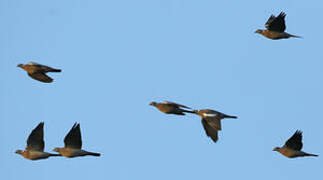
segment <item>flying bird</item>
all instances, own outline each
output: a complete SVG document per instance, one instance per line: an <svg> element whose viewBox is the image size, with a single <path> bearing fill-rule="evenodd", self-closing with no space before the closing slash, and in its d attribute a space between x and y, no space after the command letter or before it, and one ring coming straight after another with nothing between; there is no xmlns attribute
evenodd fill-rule
<svg viewBox="0 0 323 180"><path fill-rule="evenodd" d="M265 25L266 30L259 29L254 32L257 33L261 34L266 37L270 39L276 40L281 39L286 39L291 37L300 38L302 37L294 35L284 32L286 28L285 22L285 18L286 14L283 12L282 12L276 17L273 15L270 16Z"/></svg>
<svg viewBox="0 0 323 180"><path fill-rule="evenodd" d="M39 123L37 127L32 131L27 140L27 148L26 146L25 150L17 150L15 153L19 154L25 158L28 159L33 160L46 159L51 156L62 156L58 154L53 154L45 152L44 153L44 148L45 144L43 138L43 129L44 123L42 122L40 123Z"/></svg>
<svg viewBox="0 0 323 180"><path fill-rule="evenodd" d="M100 156L100 154L99 153L89 152L81 149L82 147L82 141L81 137L80 124L76 123L75 123L67 135L65 136L64 141L65 146L62 148L54 148L53 151L57 152L63 156L66 157L70 158L82 156L88 156L86 155L95 156Z"/></svg>
<svg viewBox="0 0 323 180"><path fill-rule="evenodd" d="M187 109L191 109L191 108L184 105L183 105L168 101L165 101L161 103L153 102L150 103L151 106L155 106L158 110L167 114L185 115L185 113L195 113L192 111Z"/></svg>
<svg viewBox="0 0 323 180"><path fill-rule="evenodd" d="M45 83L49 83L53 82L53 79L45 74L48 72L61 72L61 69L58 69L52 68L48 66L42 65L34 62L30 62L27 64L18 64L17 67L19 67L25 70L30 77L34 79Z"/></svg>
<svg viewBox="0 0 323 180"><path fill-rule="evenodd" d="M235 119L238 117L234 116L227 115L225 114L214 110L206 109L203 109L199 110L195 110L194 112L198 115L202 117L202 124L207 135L209 137L216 143L218 139L218 131L221 131L222 129L221 124L221 120L225 118L231 118Z"/></svg>
<svg viewBox="0 0 323 180"><path fill-rule="evenodd" d="M302 132L299 130L297 130L292 137L288 139L283 147L276 147L272 150L275 151L276 151L289 158L293 158L307 156L317 156L319 155L311 154L307 153L302 151L301 150L303 146L302 139Z"/></svg>

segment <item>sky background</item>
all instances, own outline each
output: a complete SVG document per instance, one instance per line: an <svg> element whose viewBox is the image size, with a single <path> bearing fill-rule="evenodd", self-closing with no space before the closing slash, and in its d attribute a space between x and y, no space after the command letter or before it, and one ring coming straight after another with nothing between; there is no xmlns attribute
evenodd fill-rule
<svg viewBox="0 0 323 180"><path fill-rule="evenodd" d="M318 0L309 1L297 0L246 1L182 0L81 0L58 0L54 1L34 0L1 0L0 5L0 77L1 84L0 93L0 159L1 179L13 180L24 179L54 180L61 179L82 179L147 180L184 179L188 180L205 179L249 179L253 180L292 179L319 179L322 175L322 157L289 159L271 150L276 146L281 146L298 129L303 131L304 152L323 154L323 120L321 116L323 104L322 22L323 2ZM14 153L15 149L24 149L28 135L41 121L45 121L45 150L49 152L55 147L62 147L64 137L75 122L80 122L84 149L102 153L101 157L86 157L70 159L59 157L36 161L30 161ZM198 116L189 114L185 116L167 115L150 106L150 101L173 101L198 109L209 108L240 117L236 120L223 120L219 140L216 144L206 136ZM253 32L263 27L271 13L277 15L282 11L286 12L287 32L304 37L304 39L293 39L273 41ZM62 73L49 73L56 80L48 85L29 78L24 71L16 66L31 61L62 69Z"/></svg>

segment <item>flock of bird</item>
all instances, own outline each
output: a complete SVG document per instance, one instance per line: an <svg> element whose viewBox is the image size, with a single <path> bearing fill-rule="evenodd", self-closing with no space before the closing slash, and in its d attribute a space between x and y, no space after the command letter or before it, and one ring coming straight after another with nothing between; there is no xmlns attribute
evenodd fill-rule
<svg viewBox="0 0 323 180"><path fill-rule="evenodd" d="M28 138L25 150L17 150L16 153L22 155L24 158L32 160L45 159L51 156L62 156L70 158L89 155L92 156L100 156L100 153L89 152L82 149L82 141L80 128L80 124L75 123L64 139L64 148L55 148L52 150L58 153L56 154L44 152L44 145L43 130L44 124L42 121L31 133ZM184 115L188 113L196 114L202 118L202 124L207 136L211 138L215 144L218 140L218 131L222 131L221 120L226 118L237 119L237 116L233 116L209 109L194 110L187 106L168 101L165 101L160 103L156 102L151 102L150 105L155 107L160 111L167 114ZM286 13L282 12L276 17L272 14L265 24L266 30L257 29L254 33L258 33L270 39L276 40L281 39L286 39L291 37L298 38L302 37L294 35L285 32L286 27L285 22ZM285 143L282 147L275 147L272 151L276 151L289 158L308 156L319 156L301 151L303 146L302 141L302 132L298 129ZM50 83L54 80L45 73L50 72L60 72L62 70L32 62L26 64L19 64L18 67L24 69L31 78L46 83Z"/></svg>

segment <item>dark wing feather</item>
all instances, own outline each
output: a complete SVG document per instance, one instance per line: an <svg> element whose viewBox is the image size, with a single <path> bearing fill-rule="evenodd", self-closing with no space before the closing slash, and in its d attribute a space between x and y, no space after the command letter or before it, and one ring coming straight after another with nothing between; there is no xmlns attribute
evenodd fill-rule
<svg viewBox="0 0 323 180"><path fill-rule="evenodd" d="M301 150L303 145L302 142L302 132L299 130L297 130L292 137L287 140L285 144L285 146L291 149L293 149L299 151Z"/></svg>
<svg viewBox="0 0 323 180"><path fill-rule="evenodd" d="M28 73L29 76L34 79L39 81L47 83L50 83L54 80L48 76L44 73L40 72L36 72L38 73L34 73L30 74Z"/></svg>
<svg viewBox="0 0 323 180"><path fill-rule="evenodd" d="M34 71L36 72L40 72L44 73L49 72L61 72L61 70L60 69L56 69L48 66L33 62L29 62L27 65L34 67Z"/></svg>
<svg viewBox="0 0 323 180"><path fill-rule="evenodd" d="M271 31L282 32L284 32L286 28L285 22L285 18L286 14L283 12L282 12L276 17L273 15L271 15L269 19L267 21L265 25L266 28Z"/></svg>
<svg viewBox="0 0 323 180"><path fill-rule="evenodd" d="M27 146L26 148L27 150L42 151L44 150L43 130L44 122L40 122L37 127L32 131L27 140Z"/></svg>
<svg viewBox="0 0 323 180"><path fill-rule="evenodd" d="M181 107L189 109L191 109L191 108L181 104L176 103L169 101L164 101L163 104L172 105L176 107Z"/></svg>
<svg viewBox="0 0 323 180"><path fill-rule="evenodd" d="M207 122L209 125L210 126L214 129L218 130L222 130L221 125L221 119L220 119L217 117L204 117L203 120Z"/></svg>
<svg viewBox="0 0 323 180"><path fill-rule="evenodd" d="M64 139L65 148L66 147L76 149L81 149L82 145L81 135L80 128L80 124L76 123L75 123L69 132Z"/></svg>
<svg viewBox="0 0 323 180"><path fill-rule="evenodd" d="M218 130L211 125L204 119L202 119L202 124L207 135L209 137L216 143L218 139Z"/></svg>
<svg viewBox="0 0 323 180"><path fill-rule="evenodd" d="M44 72L61 72L61 70L60 69L56 69L51 67L42 65L41 67L40 65L40 70Z"/></svg>
<svg viewBox="0 0 323 180"><path fill-rule="evenodd" d="M266 27L268 30L269 26L276 17L273 15L271 15L267 21L265 25L265 29Z"/></svg>

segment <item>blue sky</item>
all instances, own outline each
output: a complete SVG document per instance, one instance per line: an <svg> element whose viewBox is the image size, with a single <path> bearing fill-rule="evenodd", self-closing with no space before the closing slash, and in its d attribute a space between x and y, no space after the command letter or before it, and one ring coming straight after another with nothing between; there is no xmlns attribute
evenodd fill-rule
<svg viewBox="0 0 323 180"><path fill-rule="evenodd" d="M161 0L120 0L116 1L94 0L80 1L2 0L0 4L0 18L2 25L0 32L0 74L1 78L0 101L0 165L3 179L11 180L32 178L46 180L69 179L116 179L120 180L137 179L239 179L316 179L321 176L322 157L288 159L273 151L273 147L280 146L298 129L303 130L304 151L316 154L323 153L321 108L323 104L322 63L322 27L321 21L323 6L322 1L280 0L265 1ZM17 149L23 149L28 135L40 121L45 121L45 149L50 152L54 147L63 146L63 138L75 122L80 122L84 149L102 153L101 158L91 157L68 159L59 157L38 161L29 161L13 153ZM205 134L198 116L190 115L184 116L166 115L147 105L152 101L175 101L197 109L209 108L233 115L237 115L240 119L223 121L218 143L214 144ZM286 12L287 32L305 38L271 41L253 32L262 27L272 13L276 15L282 11ZM30 79L25 72L15 65L32 61L62 69L62 73L49 74L56 80L50 85Z"/></svg>

